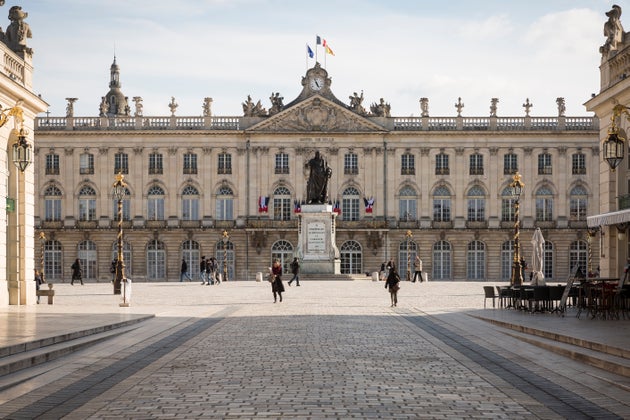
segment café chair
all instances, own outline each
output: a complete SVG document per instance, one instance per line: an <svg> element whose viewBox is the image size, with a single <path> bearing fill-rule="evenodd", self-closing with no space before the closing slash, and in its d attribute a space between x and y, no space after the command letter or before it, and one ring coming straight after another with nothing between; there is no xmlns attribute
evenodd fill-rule
<svg viewBox="0 0 630 420"><path fill-rule="evenodd" d="M492 298L493 308L495 308L495 299L498 297L493 286L483 286L485 298L484 299L484 310L486 307L486 300Z"/></svg>

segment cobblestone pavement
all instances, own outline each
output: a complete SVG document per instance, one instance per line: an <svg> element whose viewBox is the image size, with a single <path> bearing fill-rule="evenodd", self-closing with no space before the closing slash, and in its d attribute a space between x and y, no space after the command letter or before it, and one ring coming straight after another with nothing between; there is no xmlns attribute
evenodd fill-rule
<svg viewBox="0 0 630 420"><path fill-rule="evenodd" d="M63 358L18 374L25 378L19 385L4 389L0 380L0 417L9 419L44 418L118 418L141 419L166 418L284 418L290 419L355 418L544 418L630 418L630 385L626 379L558 356L517 340L471 314L518 318L525 323L552 325L559 330L597 330L597 334L626 332L630 322L586 320L542 314L532 315L511 310L483 309L482 284L433 282L420 284L402 283L398 307L392 308L382 282L362 281L300 283L301 287L287 287L283 303L274 303L268 283L234 282L209 287L193 283L166 283L134 284L130 308L118 308L119 297L111 296L111 285L93 284L82 286L57 285L56 304L6 309L0 316L4 322L19 316L26 321L55 316L49 330L75 327L79 320L101 322L103 317L119 318L121 314L157 314L131 332ZM59 319L69 318L67 326Z"/></svg>

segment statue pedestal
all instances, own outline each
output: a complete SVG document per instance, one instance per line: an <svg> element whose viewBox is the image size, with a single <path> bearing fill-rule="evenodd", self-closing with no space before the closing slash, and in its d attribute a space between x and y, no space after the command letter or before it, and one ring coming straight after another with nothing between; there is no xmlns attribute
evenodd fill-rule
<svg viewBox="0 0 630 420"><path fill-rule="evenodd" d="M335 228L335 222L337 214L332 211L332 206L327 204L307 204L301 206L301 213L299 214L298 237L298 254L301 262L300 267L300 271L306 274L340 274L340 256L339 251L336 245Z"/></svg>

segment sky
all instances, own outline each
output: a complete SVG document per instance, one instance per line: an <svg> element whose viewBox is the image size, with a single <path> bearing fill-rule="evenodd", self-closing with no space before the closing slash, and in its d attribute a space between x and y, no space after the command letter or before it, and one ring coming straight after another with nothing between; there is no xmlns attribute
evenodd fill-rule
<svg viewBox="0 0 630 420"><path fill-rule="evenodd" d="M218 116L242 116L242 104L249 95L268 109L272 92L279 92L287 104L297 97L302 88L301 79L316 60L307 58L306 44L315 50L316 35L326 40L335 55L328 55L318 47L318 62L328 70L335 97L348 104L351 93L363 91L365 108L382 98L391 105L391 116L420 116L419 98L428 97L430 116L457 116L455 104L461 96L462 116L479 117L489 116L491 98L499 98L497 116L524 116L523 103L529 98L532 116L557 116L556 97L565 97L567 117L591 115L582 104L599 91L600 46L604 43L603 27L613 3L622 6L621 22L630 31L630 0L451 0L447 2L427 0L190 0L8 0L0 10L0 26L6 28L9 7L20 4L27 13L32 35L27 44L34 49L34 89L49 105L50 116L65 116L66 97L76 97L74 116L98 117L100 100L109 91L110 69L114 55L120 68L121 89L127 97L142 96L145 116L168 116L171 97L178 103L177 116L201 116L204 97L213 97L212 113Z"/></svg>

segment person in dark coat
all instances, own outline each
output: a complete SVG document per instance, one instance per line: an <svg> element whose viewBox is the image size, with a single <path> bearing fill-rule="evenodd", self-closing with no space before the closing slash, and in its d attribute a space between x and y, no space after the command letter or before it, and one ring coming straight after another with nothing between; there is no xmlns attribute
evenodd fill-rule
<svg viewBox="0 0 630 420"><path fill-rule="evenodd" d="M35 270L35 274L34 278L36 286L36 291L39 291L42 284L45 283L43 276L36 268ZM37 295L37 302L39 305L40 301L40 297L41 296Z"/></svg>
<svg viewBox="0 0 630 420"><path fill-rule="evenodd" d="M388 277L385 284L385 289L389 288L390 295L391 299L391 307L397 306L397 293L400 288L400 278L394 265L390 270Z"/></svg>
<svg viewBox="0 0 630 420"><path fill-rule="evenodd" d="M72 276L71 284L72 286L75 280L79 280L82 286L84 284L82 278L82 271L80 261L78 257L72 265L71 264Z"/></svg>
<svg viewBox="0 0 630 420"><path fill-rule="evenodd" d="M272 266L271 275L270 279L272 287L272 291L274 298L274 303L276 303L278 296L281 303L282 301L282 294L285 290L281 279L282 273L282 267L279 260L275 260Z"/></svg>
<svg viewBox="0 0 630 420"><path fill-rule="evenodd" d="M183 282L184 277L188 277L188 281L192 281L192 279L189 274L188 271L188 265L185 259L186 258L182 258L181 267L180 278L180 282Z"/></svg>
<svg viewBox="0 0 630 420"><path fill-rule="evenodd" d="M292 279L288 282L289 287L293 281L296 281L296 285L300 287L299 280L299 273L300 265L297 257L294 257L294 259L290 266L292 271L293 275Z"/></svg>

